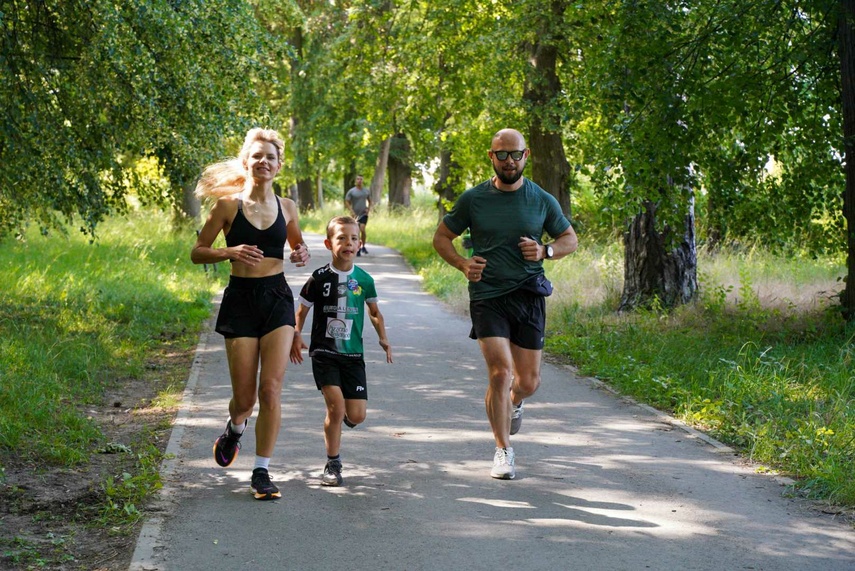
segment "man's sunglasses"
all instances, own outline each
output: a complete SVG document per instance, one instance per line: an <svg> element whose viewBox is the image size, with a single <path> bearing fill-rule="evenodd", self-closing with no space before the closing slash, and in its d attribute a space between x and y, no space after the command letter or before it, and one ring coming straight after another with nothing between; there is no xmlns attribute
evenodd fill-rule
<svg viewBox="0 0 855 571"><path fill-rule="evenodd" d="M505 161L509 156L515 161L521 160L524 155L525 150L519 150L515 151L492 151L493 155L500 161Z"/></svg>

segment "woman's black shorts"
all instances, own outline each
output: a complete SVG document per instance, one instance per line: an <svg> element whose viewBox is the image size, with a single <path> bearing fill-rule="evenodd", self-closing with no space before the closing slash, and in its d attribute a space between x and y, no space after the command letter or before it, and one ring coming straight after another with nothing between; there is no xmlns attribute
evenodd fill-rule
<svg viewBox="0 0 855 571"><path fill-rule="evenodd" d="M277 274L260 278L248 278L231 276L225 291L216 323L215 331L227 338L247 337L260 338L280 327L287 325L295 326L295 315L293 294L283 274Z"/></svg>

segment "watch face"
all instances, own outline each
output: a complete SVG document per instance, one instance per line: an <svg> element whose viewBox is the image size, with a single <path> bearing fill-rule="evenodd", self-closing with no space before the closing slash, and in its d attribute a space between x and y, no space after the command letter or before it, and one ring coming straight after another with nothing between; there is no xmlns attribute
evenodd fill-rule
<svg viewBox="0 0 855 571"><path fill-rule="evenodd" d="M546 248L546 258L552 258L553 256L553 249L551 245L547 245Z"/></svg>

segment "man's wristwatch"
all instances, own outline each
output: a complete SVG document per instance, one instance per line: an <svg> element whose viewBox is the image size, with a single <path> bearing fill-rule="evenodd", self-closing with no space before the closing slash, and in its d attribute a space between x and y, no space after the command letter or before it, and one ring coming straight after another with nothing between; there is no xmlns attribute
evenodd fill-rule
<svg viewBox="0 0 855 571"><path fill-rule="evenodd" d="M552 245L546 245L544 246L545 252L545 259L552 259L554 255L554 251Z"/></svg>

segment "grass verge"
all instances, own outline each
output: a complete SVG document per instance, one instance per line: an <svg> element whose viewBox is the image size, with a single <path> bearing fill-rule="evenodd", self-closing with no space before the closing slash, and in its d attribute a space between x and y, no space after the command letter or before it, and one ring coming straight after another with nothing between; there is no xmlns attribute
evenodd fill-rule
<svg viewBox="0 0 855 571"><path fill-rule="evenodd" d="M150 355L166 341L194 342L202 322L209 316L212 284L200 269L189 264L188 253L193 241L191 231L173 232L166 216L156 217L147 212L124 220L107 221L101 228L98 240L93 245L82 235L40 237L34 232L24 241L6 243L0 252L0 333L6 342L0 346L0 361L4 363L0 387L0 446L11 451L25 447L45 462L72 466L86 461L100 435L84 410L86 405L98 402L106 386L142 374Z"/></svg>
<svg viewBox="0 0 855 571"><path fill-rule="evenodd" d="M211 277L188 261L194 237L193 229L173 230L169 216L148 211L104 222L94 243L73 229L66 235L43 236L34 230L20 240L6 239L0 249L0 358L0 488L4 525L0 537L0 559L18 568L84 568L123 551L147 497L160 487L159 468L173 413L184 384L202 323L209 317L212 296L226 276ZM89 533L93 524L107 533Z"/></svg>

